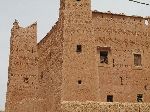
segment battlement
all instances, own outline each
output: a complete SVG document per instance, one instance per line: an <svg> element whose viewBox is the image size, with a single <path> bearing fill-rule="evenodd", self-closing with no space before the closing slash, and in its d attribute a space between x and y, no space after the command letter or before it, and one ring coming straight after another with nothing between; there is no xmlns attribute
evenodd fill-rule
<svg viewBox="0 0 150 112"><path fill-rule="evenodd" d="M32 30L32 29L37 27L37 22L33 23L30 25L25 27L21 27L19 24L18 20L14 20L16 21L13 23L13 29L19 29L28 30Z"/></svg>

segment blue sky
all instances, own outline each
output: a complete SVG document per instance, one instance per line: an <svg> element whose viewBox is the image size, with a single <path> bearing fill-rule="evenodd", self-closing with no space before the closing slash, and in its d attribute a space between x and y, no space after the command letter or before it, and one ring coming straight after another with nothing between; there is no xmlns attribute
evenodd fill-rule
<svg viewBox="0 0 150 112"><path fill-rule="evenodd" d="M5 108L4 107L5 103L6 90L8 73L8 69L9 49L10 31L13 23L15 19L19 20L21 26L25 27L35 22L36 20L38 23L38 41L42 39L51 28L57 20L58 16L59 6L59 0L0 0L0 110ZM127 0L92 0L92 10L97 10L103 12L112 11L110 12L119 13L124 13L127 15L129 15L150 16L150 6L147 6L134 3L130 2ZM143 2L150 3L150 0L137 0Z"/></svg>

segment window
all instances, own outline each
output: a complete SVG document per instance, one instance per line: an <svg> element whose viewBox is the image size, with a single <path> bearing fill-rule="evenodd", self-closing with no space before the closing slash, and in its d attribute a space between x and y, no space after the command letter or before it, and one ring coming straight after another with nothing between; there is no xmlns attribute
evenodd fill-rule
<svg viewBox="0 0 150 112"><path fill-rule="evenodd" d="M42 70L40 77L42 80L44 76L44 72Z"/></svg>
<svg viewBox="0 0 150 112"><path fill-rule="evenodd" d="M81 45L77 45L76 53L77 52L82 52L82 46Z"/></svg>
<svg viewBox="0 0 150 112"><path fill-rule="evenodd" d="M78 80L78 84L81 84L83 82L80 80Z"/></svg>
<svg viewBox="0 0 150 112"><path fill-rule="evenodd" d="M134 65L137 66L141 66L141 54L134 54Z"/></svg>
<svg viewBox="0 0 150 112"><path fill-rule="evenodd" d="M108 64L108 51L100 51L100 63L103 63Z"/></svg>
<svg viewBox="0 0 150 112"><path fill-rule="evenodd" d="M23 79L25 83L29 83L29 78L25 77Z"/></svg>
<svg viewBox="0 0 150 112"><path fill-rule="evenodd" d="M105 47L97 46L97 52L100 59L100 64L101 62L100 66L101 66L105 66L105 64L109 64L109 60L111 60L108 58L111 58L111 47L103 46ZM114 61L114 60L113 59L113 61ZM103 64L104 65L102 65L102 64Z"/></svg>
<svg viewBox="0 0 150 112"><path fill-rule="evenodd" d="M113 102L113 95L107 95L107 102Z"/></svg>
<svg viewBox="0 0 150 112"><path fill-rule="evenodd" d="M34 53L34 49L32 47L32 53Z"/></svg>
<svg viewBox="0 0 150 112"><path fill-rule="evenodd" d="M143 102L143 94L137 94L137 102Z"/></svg>

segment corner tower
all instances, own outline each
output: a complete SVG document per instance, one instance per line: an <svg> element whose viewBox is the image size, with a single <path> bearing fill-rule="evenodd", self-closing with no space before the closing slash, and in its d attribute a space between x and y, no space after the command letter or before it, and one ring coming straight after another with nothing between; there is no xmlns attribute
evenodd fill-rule
<svg viewBox="0 0 150 112"><path fill-rule="evenodd" d="M23 28L19 26L17 21L15 21L13 25L13 27L11 31L10 46L9 66L8 73L8 82L6 104L6 112L24 112L29 110L32 111L34 110L34 104L30 105L30 109L27 105L32 102L36 98L37 88L37 80L38 68L37 63L38 59L37 52L37 45L36 47L37 41L37 25L36 23L26 28ZM26 108L25 106L26 104Z"/></svg>
<svg viewBox="0 0 150 112"><path fill-rule="evenodd" d="M62 75L63 79L62 90L62 101L98 101L98 96L99 90L98 86L99 84L98 71L96 63L96 51L95 40L93 35L92 18L91 4L91 0L61 0L60 15L60 20L62 21L63 29L63 36L64 40L63 45L63 56Z"/></svg>

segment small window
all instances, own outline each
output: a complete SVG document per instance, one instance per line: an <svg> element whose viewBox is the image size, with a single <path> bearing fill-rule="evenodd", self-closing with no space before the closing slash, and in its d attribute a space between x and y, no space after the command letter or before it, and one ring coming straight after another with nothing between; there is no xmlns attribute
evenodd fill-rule
<svg viewBox="0 0 150 112"><path fill-rule="evenodd" d="M107 102L113 102L113 95L107 95Z"/></svg>
<svg viewBox="0 0 150 112"><path fill-rule="evenodd" d="M81 84L83 82L80 80L78 80L78 84Z"/></svg>
<svg viewBox="0 0 150 112"><path fill-rule="evenodd" d="M23 78L25 83L29 83L29 78L25 77Z"/></svg>
<svg viewBox="0 0 150 112"><path fill-rule="evenodd" d="M81 45L77 45L76 53L77 52L82 52L82 46Z"/></svg>
<svg viewBox="0 0 150 112"><path fill-rule="evenodd" d="M143 94L137 94L137 102L143 102Z"/></svg>
<svg viewBox="0 0 150 112"><path fill-rule="evenodd" d="M137 66L141 66L141 54L134 54L134 65Z"/></svg>
<svg viewBox="0 0 150 112"><path fill-rule="evenodd" d="M108 51L100 51L100 63L103 63L108 64Z"/></svg>

